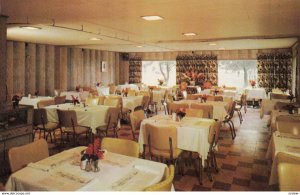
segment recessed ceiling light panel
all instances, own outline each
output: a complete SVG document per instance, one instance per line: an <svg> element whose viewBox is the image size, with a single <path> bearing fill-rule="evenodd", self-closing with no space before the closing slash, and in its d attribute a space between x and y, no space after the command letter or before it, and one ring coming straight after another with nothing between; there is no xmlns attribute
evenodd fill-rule
<svg viewBox="0 0 300 195"><path fill-rule="evenodd" d="M138 48L142 48L144 46L140 45L135 46Z"/></svg>
<svg viewBox="0 0 300 195"><path fill-rule="evenodd" d="M160 16L154 15L150 16L141 16L141 18L143 18L144 20L151 21L162 20L164 19Z"/></svg>
<svg viewBox="0 0 300 195"><path fill-rule="evenodd" d="M216 43L209 43L210 46L214 46L218 44Z"/></svg>
<svg viewBox="0 0 300 195"><path fill-rule="evenodd" d="M102 39L99 38L93 37L88 40L94 41L98 41Z"/></svg>
<svg viewBox="0 0 300 195"><path fill-rule="evenodd" d="M43 29L41 27L31 26L20 26L20 28L30 30L38 30Z"/></svg>
<svg viewBox="0 0 300 195"><path fill-rule="evenodd" d="M184 36L196 36L197 34L193 32L186 32L188 33L183 33Z"/></svg>

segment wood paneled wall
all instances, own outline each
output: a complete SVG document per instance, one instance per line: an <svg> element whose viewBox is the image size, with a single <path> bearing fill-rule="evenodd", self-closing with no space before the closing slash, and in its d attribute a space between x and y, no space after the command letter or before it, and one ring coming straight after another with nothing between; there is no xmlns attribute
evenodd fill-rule
<svg viewBox="0 0 300 195"><path fill-rule="evenodd" d="M120 64L121 63L118 52L113 52L76 48L72 48L57 46L11 41L7 41L6 44L7 49L6 68L6 82L8 89L10 95L17 93L34 94L37 89L40 95L54 95L54 89L67 90L75 90L76 85L87 86L93 86L96 82L100 81L104 84L114 83L119 84ZM107 61L108 67L107 72L101 72L101 61Z"/></svg>
<svg viewBox="0 0 300 195"><path fill-rule="evenodd" d="M6 84L8 71L7 73L6 53L7 49L6 44L6 40L7 30L6 25L7 17L1 15L1 9L0 11L0 110L4 109L4 108L6 104ZM1 8L1 1L0 3L0 10Z"/></svg>

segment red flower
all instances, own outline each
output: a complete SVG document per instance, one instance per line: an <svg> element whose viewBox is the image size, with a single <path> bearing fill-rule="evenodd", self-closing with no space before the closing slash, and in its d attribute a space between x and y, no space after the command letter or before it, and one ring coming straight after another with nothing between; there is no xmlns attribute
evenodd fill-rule
<svg viewBox="0 0 300 195"><path fill-rule="evenodd" d="M94 151L93 148L93 144L89 144L87 149L86 150L86 154L89 155L93 155Z"/></svg>

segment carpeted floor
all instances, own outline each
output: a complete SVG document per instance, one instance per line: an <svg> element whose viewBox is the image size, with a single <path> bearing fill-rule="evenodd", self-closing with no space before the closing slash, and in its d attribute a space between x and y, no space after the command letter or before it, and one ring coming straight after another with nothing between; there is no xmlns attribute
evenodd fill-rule
<svg viewBox="0 0 300 195"><path fill-rule="evenodd" d="M233 141L231 137L228 126L222 126L217 155L217 160L219 168L219 172L213 174L213 182L209 181L208 177L204 173L203 180L203 185L199 185L198 179L192 166L186 166L184 176L176 174L174 181L175 190L178 191L271 191L278 190L278 186L268 186L268 179L270 172L270 166L265 158L265 155L267 151L270 135L267 126L267 121L269 117L265 115L264 119L259 119L259 109L254 109L249 107L247 113L242 112L243 116L243 123L240 125L237 115L235 112L234 120L237 136ZM5 183L10 173L8 162L0 161L0 182ZM132 136L130 126L124 124L118 134L120 138L128 139L132 139ZM50 156L68 148L67 146L63 148L58 144L49 143ZM60 143L60 139L58 134L57 143ZM38 139L38 135L36 135L36 139ZM163 112L158 113L163 115ZM83 145L85 143L81 140Z"/></svg>

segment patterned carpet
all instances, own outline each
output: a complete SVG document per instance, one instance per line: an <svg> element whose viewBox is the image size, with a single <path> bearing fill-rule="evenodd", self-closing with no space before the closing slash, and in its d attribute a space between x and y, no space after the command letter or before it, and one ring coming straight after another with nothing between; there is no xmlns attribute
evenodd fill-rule
<svg viewBox="0 0 300 195"><path fill-rule="evenodd" d="M278 186L268 186L268 180L270 172L270 167L269 163L265 158L270 136L268 129L266 125L269 117L265 116L263 120L259 118L259 109L254 109L249 107L247 113L242 112L244 121L241 125L235 112L234 121L237 135L234 141L232 139L228 126L222 127L221 132L217 155L217 159L219 170L219 172L213 174L213 179L212 183L204 172L203 185L199 185L198 178L192 166L186 165L184 176L176 174L174 181L175 190L178 191L274 191L278 191ZM0 161L0 182L5 183L10 173L8 163L4 161ZM118 134L120 138L128 139L132 139L132 136L130 126L124 124ZM49 143L50 156L68 148L67 146L63 148L58 144ZM60 139L58 134L57 143L60 143ZM38 139L38 135L36 135L36 139ZM163 112L158 113L163 115ZM80 141L84 144L83 140Z"/></svg>

